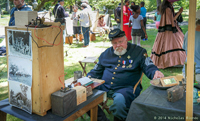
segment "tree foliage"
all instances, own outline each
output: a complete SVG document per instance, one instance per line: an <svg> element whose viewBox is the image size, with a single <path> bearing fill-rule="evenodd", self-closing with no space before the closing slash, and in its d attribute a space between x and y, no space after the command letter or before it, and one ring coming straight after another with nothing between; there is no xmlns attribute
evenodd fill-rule
<svg viewBox="0 0 200 121"><path fill-rule="evenodd" d="M113 9L122 1L120 0L88 0L91 6L93 6L99 9L103 9L103 6L106 6ZM149 11L156 10L157 4L157 0L130 0L130 2L134 2L133 1L138 5L143 1L145 2L145 6L148 12ZM40 10L41 8L45 7L46 10L48 10L56 4L58 0L37 0L38 4L38 6L36 10ZM175 1L174 6L178 8L183 7L185 9L189 9L189 0L180 0L176 2ZM81 2L80 1L82 0L65 0L65 4L64 6L74 5L75 4L79 4L79 6ZM6 6L7 0L0 0L0 4L1 8L6 8ZM32 5L33 0L25 0L25 3L31 5ZM197 10L200 9L200 0L197 0ZM11 8L14 7L13 2L13 0L10 0L10 6ZM164 0L160 0L162 1Z"/></svg>

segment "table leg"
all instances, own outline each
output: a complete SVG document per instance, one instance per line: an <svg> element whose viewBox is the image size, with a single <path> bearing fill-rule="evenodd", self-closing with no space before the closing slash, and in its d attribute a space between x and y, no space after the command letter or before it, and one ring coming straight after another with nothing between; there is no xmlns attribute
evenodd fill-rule
<svg viewBox="0 0 200 121"><path fill-rule="evenodd" d="M4 112L0 110L0 117L1 121L6 121L6 119L7 113Z"/></svg>
<svg viewBox="0 0 200 121"><path fill-rule="evenodd" d="M98 109L98 105L96 106L95 107L91 109L90 114L91 121L97 121Z"/></svg>

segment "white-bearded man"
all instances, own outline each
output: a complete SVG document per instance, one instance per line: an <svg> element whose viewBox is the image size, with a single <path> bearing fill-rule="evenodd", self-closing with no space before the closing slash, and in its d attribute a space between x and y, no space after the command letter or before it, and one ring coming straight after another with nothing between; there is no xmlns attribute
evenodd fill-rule
<svg viewBox="0 0 200 121"><path fill-rule="evenodd" d="M116 121L120 120L121 121L125 120L130 107L131 103L140 93L142 89L142 85L140 84L139 83L133 95L133 89L136 84L139 80L143 72L149 79L152 79L159 78L164 77L164 76L153 63L149 57L147 55L147 51L143 48L134 44L129 43L125 35L125 32L120 30L121 29L113 29L109 34L109 38L111 42L112 46L104 51L100 56L99 58L99 62L95 66L87 75L89 77L105 80L105 83L97 87L97 89L106 91L108 97L113 98L113 104L111 105L109 110L111 111L114 116L114 120ZM103 111L99 108L98 109L98 121L106 121L108 120L105 115Z"/></svg>

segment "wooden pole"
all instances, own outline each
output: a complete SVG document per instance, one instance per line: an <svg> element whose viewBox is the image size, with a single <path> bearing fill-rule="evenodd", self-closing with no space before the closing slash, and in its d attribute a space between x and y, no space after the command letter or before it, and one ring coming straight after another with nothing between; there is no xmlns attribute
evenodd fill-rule
<svg viewBox="0 0 200 121"><path fill-rule="evenodd" d="M121 30L123 31L123 0L121 0L121 24L120 22L121 26Z"/></svg>
<svg viewBox="0 0 200 121"><path fill-rule="evenodd" d="M193 92L194 76L194 53L195 37L195 26L196 10L196 0L190 0L189 3L189 16L188 33L188 40L187 62L187 71L186 94L186 118L185 116L186 121L193 121Z"/></svg>

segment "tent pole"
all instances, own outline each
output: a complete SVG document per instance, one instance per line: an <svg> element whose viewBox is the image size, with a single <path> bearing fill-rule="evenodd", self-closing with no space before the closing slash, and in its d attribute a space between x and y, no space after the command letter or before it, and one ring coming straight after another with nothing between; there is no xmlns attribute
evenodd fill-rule
<svg viewBox="0 0 200 121"><path fill-rule="evenodd" d="M190 0L189 3L189 13L188 30L188 40L187 62L187 74L186 91L186 112L185 116L186 121L193 121L193 92L194 76L194 53L195 37L195 26L196 10L196 0Z"/></svg>
<svg viewBox="0 0 200 121"><path fill-rule="evenodd" d="M123 31L123 0L121 0L121 24L120 22L121 26L121 30Z"/></svg>

